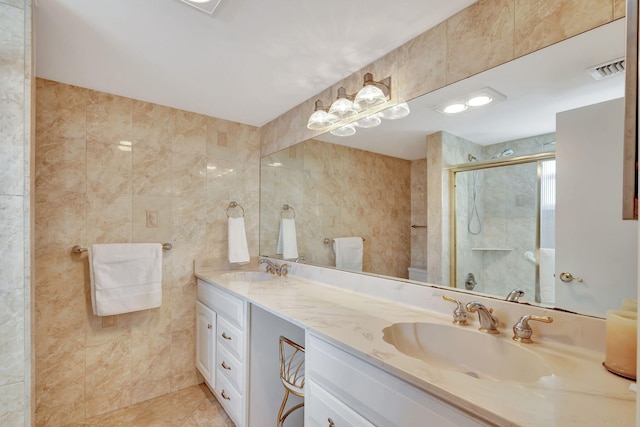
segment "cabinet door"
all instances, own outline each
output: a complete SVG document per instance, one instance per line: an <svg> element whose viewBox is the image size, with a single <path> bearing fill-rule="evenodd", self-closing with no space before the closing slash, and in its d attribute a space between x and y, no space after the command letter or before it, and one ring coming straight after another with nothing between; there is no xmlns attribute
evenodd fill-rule
<svg viewBox="0 0 640 427"><path fill-rule="evenodd" d="M211 388L215 388L215 371L216 339L215 335L216 327L216 313L212 310L200 302L196 300L196 366Z"/></svg>

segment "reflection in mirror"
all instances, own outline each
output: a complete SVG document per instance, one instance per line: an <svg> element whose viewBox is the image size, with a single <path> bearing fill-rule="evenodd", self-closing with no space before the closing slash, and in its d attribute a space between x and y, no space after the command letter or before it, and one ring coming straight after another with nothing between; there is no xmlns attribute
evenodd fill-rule
<svg viewBox="0 0 640 427"><path fill-rule="evenodd" d="M402 120L388 121L373 129L359 129L355 136L340 138L327 133L261 159L260 255L282 257L277 253L283 203L296 209L297 252L313 265L336 267L336 255L332 244L324 244L324 240L351 236L364 238L362 272L457 287L462 292L489 293L503 299L511 289L525 287L525 302L539 301L574 311L602 316L608 308L618 308L620 298L635 295L636 263L632 261L636 249L637 223L630 220L621 225L622 159L622 138L616 133L598 134L598 120L606 120L591 111L591 104L608 110L607 120L622 131L623 110L617 107L624 95L624 73L596 81L587 69L624 56L625 22L621 19L440 89L409 102L411 114ZM485 264L456 270L451 262L450 168L510 161L519 157L556 151L558 184L556 222L555 241L555 299L547 298L539 276L551 268L548 262L541 263L541 250L554 247L536 240L536 234L502 246L513 249L508 255L479 250L476 258L485 258ZM545 216L539 201L523 197L537 192L536 183L517 184L503 177L491 177L484 169L477 176L477 205L486 231L500 222L486 213L498 209L507 192L498 189L482 193L480 186L494 179L517 187L510 197L516 213L524 218L503 229L503 236L514 234L514 228L539 222L523 212L530 207ZM467 110L457 115L438 112L438 108L488 86L505 97L501 102ZM615 243L624 254L615 262L604 256L610 250L598 251L609 230L616 230ZM597 127L589 132L598 137L597 141L566 130L585 128L585 122ZM483 249L499 243L477 239L464 244ZM472 291L465 290L466 275L473 271L477 287ZM585 279L568 283L559 281L560 272ZM586 223L574 220L587 211L599 212ZM466 212L460 222L468 221L471 190L467 189ZM573 244L572 249L561 251L559 238ZM473 185L473 173L466 173L465 185ZM601 168L585 158L602 159ZM572 184L561 194L561 181ZM611 212L595 209L603 205L610 206ZM499 267L500 259L514 258ZM612 269L602 269L603 264L612 264ZM586 260L579 267L575 258ZM472 219L470 229L479 225Z"/></svg>

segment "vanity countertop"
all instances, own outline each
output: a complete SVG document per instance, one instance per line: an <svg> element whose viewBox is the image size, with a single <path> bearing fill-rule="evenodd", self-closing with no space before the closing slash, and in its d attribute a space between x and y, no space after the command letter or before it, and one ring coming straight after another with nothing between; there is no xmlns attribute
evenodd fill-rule
<svg viewBox="0 0 640 427"><path fill-rule="evenodd" d="M451 325L452 317L294 276L280 277L270 281L249 283L230 280L222 271L204 270L196 272L197 277L222 288L284 319L325 338L341 348L387 371L424 390L489 422L505 426L635 426L635 393L628 390L631 382L607 372L602 365L604 355L598 352L545 340L526 345L545 359L554 373L535 382L522 383L473 378L461 372L436 368L402 353L383 339L383 329L395 323L406 322L427 322ZM495 339L511 340L510 331L502 329ZM482 352L483 348L470 348L469 352Z"/></svg>

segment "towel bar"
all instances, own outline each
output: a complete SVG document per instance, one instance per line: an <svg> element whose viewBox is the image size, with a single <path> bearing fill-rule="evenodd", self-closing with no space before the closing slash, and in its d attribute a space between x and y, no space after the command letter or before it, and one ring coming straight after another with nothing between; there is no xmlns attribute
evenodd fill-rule
<svg viewBox="0 0 640 427"><path fill-rule="evenodd" d="M327 244L331 244L334 243L334 239L326 238L324 238L323 243L329 245ZM362 238L363 242L367 240L364 237L363 236Z"/></svg>
<svg viewBox="0 0 640 427"><path fill-rule="evenodd" d="M75 245L72 249L72 253L79 254L83 252L86 252L88 249L79 245ZM171 250L172 248L172 244L170 243L163 243L162 246L163 250Z"/></svg>

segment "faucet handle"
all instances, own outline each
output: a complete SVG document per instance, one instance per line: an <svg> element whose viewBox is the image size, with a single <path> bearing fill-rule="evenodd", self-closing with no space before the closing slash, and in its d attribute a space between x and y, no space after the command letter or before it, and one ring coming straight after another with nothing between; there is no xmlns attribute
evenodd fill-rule
<svg viewBox="0 0 640 427"><path fill-rule="evenodd" d="M459 325L463 326L468 324L468 314L463 305L457 300L449 296L443 295L443 300L450 302L457 304L457 305L453 312L453 323Z"/></svg>
<svg viewBox="0 0 640 427"><path fill-rule="evenodd" d="M526 315L521 317L517 323L513 326L514 336L511 338L515 341L523 343L532 343L531 336L533 331L529 324L529 320L539 321L545 323L553 323L553 318L549 316L544 316Z"/></svg>
<svg viewBox="0 0 640 427"><path fill-rule="evenodd" d="M287 276L288 272L289 264L284 263L277 267L277 274L280 276Z"/></svg>

